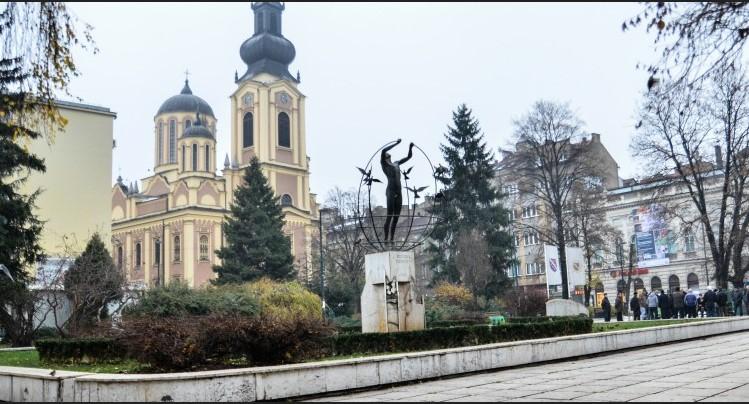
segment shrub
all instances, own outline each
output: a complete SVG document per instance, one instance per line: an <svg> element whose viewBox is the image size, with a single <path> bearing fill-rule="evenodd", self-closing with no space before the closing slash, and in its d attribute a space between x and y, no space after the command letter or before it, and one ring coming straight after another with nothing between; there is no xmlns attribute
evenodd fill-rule
<svg viewBox="0 0 749 404"><path fill-rule="evenodd" d="M436 328L418 331L387 333L343 334L337 335L328 339L326 344L329 353L335 355L346 355L370 353L405 352L449 348L520 340L552 337L588 333L592 331L592 320L584 318L557 318L533 323L518 324L514 323L493 327L480 325L444 328Z"/></svg>
<svg viewBox="0 0 749 404"><path fill-rule="evenodd" d="M461 285L458 285L445 282L440 282L434 289L435 300L440 303L459 307L461 308L465 308L473 302L474 296L472 292L467 288Z"/></svg>
<svg viewBox="0 0 749 404"><path fill-rule="evenodd" d="M200 290L192 289L184 283L176 282L163 287L153 288L146 291L136 304L127 307L124 312L125 316L174 317L178 316L203 315L214 313L246 315L256 315L260 310L259 299L237 286L211 287Z"/></svg>
<svg viewBox="0 0 749 404"><path fill-rule="evenodd" d="M51 338L35 340L34 345L38 351L41 362L58 363L102 363L122 361L125 357L125 352L117 341L111 338L77 338L63 339Z"/></svg>
<svg viewBox="0 0 749 404"><path fill-rule="evenodd" d="M41 327L35 331L33 336L33 340L46 339L54 338L58 338L61 336L59 331L53 327Z"/></svg>
<svg viewBox="0 0 749 404"><path fill-rule="evenodd" d="M224 367L228 361L239 360L244 366L272 365L299 361L304 358L318 356L322 337L330 335L333 331L318 320L303 316L283 318L265 314L253 317L221 314L204 316L171 317L155 322L147 317L132 317L123 322L123 331L118 338L126 348L131 357L158 370L188 370L200 367Z"/></svg>
<svg viewBox="0 0 749 404"><path fill-rule="evenodd" d="M543 316L546 312L547 293L544 289L531 288L524 291L516 289L510 290L502 297L507 311L510 316L525 317Z"/></svg>
<svg viewBox="0 0 749 404"><path fill-rule="evenodd" d="M263 314L268 314L278 318L287 319L301 316L311 318L322 319L320 298L316 295L308 290L298 282L277 282L264 278L258 281L242 285L240 287L258 299Z"/></svg>

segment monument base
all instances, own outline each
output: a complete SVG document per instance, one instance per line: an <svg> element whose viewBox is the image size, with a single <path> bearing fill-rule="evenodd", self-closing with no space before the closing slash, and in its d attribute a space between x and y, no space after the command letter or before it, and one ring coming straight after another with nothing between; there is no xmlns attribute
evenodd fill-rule
<svg viewBox="0 0 749 404"><path fill-rule="evenodd" d="M589 316L588 308L582 304L568 299L553 299L546 302L546 316L577 316L581 314L587 316Z"/></svg>
<svg viewBox="0 0 749 404"><path fill-rule="evenodd" d="M388 251L365 255L365 285L361 296L362 320L362 333L378 332L382 333L402 331L421 330L425 328L425 311L423 301L423 297L418 295L414 289L415 279L415 259L413 251Z"/></svg>

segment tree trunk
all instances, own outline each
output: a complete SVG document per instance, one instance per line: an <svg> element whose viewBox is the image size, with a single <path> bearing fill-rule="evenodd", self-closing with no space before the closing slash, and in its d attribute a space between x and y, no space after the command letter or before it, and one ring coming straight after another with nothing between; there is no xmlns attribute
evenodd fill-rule
<svg viewBox="0 0 749 404"><path fill-rule="evenodd" d="M561 210L557 216L557 248L562 281L562 299L570 299L567 272L566 257L566 253L564 235L563 228L564 230L562 219Z"/></svg>

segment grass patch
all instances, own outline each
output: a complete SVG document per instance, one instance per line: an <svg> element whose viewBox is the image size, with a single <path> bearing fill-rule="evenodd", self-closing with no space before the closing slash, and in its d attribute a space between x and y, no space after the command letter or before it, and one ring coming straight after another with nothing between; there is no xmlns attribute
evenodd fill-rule
<svg viewBox="0 0 749 404"><path fill-rule="evenodd" d="M593 332L599 332L614 331L634 329L670 325L699 322L708 320L706 319L682 319L678 320L655 320L633 321L622 322L600 323L593 323Z"/></svg>
<svg viewBox="0 0 749 404"><path fill-rule="evenodd" d="M31 351L22 351L0 352L0 366L6 366L49 369L96 373L139 373L146 369L143 365L134 361L125 361L117 363L99 364L94 364L90 365L80 364L73 365L45 363L41 362L37 351L33 350Z"/></svg>

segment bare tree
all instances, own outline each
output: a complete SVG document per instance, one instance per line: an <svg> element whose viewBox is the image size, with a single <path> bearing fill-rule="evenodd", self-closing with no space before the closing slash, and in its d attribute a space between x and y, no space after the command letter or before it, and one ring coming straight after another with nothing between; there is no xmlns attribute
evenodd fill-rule
<svg viewBox="0 0 749 404"><path fill-rule="evenodd" d="M669 211L678 216L688 226L699 223L706 237L714 270L713 278L725 289L729 280L739 284L748 268L743 264L742 253L746 243L746 231L749 224L749 213L746 187L749 170L749 84L743 71L727 65L703 87L678 86L663 94L657 90L646 96L640 128L631 145L635 155L647 156L646 165L650 175L661 181L661 186L684 190L685 198L661 198L670 205ZM717 150L715 162L705 160L703 156L710 153L712 148ZM733 260L733 276L729 275Z"/></svg>
<svg viewBox="0 0 749 404"><path fill-rule="evenodd" d="M588 142L583 140L582 121L573 113L568 105L542 100L535 103L527 114L514 122L514 132L515 150L504 151L505 157L501 164L518 177L519 191L534 195L543 205L543 210L549 221L546 228L550 244L556 245L561 268L563 299L569 299L569 292L567 283L566 246L565 232L566 226L565 210L576 186L587 181L596 174L594 170L596 163L594 155L589 152ZM536 229L540 231L546 226L540 226Z"/></svg>
<svg viewBox="0 0 749 404"><path fill-rule="evenodd" d="M643 2L643 11L624 23L621 28L625 30L645 25L647 31L657 30L654 44L660 52L660 60L646 67L651 76L647 84L649 89L659 80L655 78L661 74L675 85L692 85L714 74L721 74L720 70L725 66L740 61L749 31L749 2Z"/></svg>
<svg viewBox="0 0 749 404"><path fill-rule="evenodd" d="M476 229L465 229L458 232L456 243L456 254L455 261L460 271L462 279L460 280L472 291L475 305L479 296L484 295L487 288L492 280L493 269L486 240L481 235Z"/></svg>

